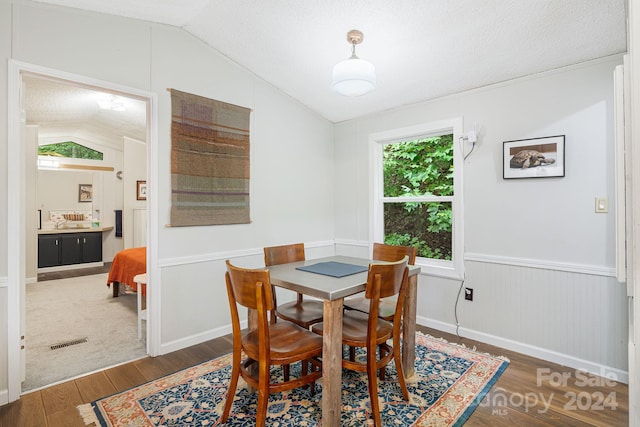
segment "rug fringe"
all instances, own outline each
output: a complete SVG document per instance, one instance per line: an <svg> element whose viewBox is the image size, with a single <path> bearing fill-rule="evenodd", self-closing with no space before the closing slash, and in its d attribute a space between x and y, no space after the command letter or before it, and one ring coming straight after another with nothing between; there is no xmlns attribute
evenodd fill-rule
<svg viewBox="0 0 640 427"><path fill-rule="evenodd" d="M476 345L471 348L467 347L464 343L452 343L441 337L435 337L429 334L418 331L416 331L416 334L438 341L454 346L465 348L483 355L496 358L510 363L510 359L508 357L501 355L496 356L489 353L483 352L478 351Z"/></svg>
<svg viewBox="0 0 640 427"><path fill-rule="evenodd" d="M82 418L85 425L91 425L100 426L99 421L91 404L85 404L77 406L79 413Z"/></svg>

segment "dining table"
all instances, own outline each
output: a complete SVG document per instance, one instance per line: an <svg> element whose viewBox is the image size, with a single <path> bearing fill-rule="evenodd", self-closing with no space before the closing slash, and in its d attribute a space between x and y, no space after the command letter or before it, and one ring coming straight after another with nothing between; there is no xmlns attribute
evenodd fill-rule
<svg viewBox="0 0 640 427"><path fill-rule="evenodd" d="M341 426L342 362L342 328L344 299L364 291L366 287L369 263L382 262L369 259L344 256L327 257L271 266L269 268L272 285L306 295L323 301L323 319L324 323L322 365L323 376L322 385L322 427ZM417 284L417 280L420 270L419 266L409 265L409 275L403 310L402 339L401 357L405 378L414 376ZM306 268L325 265L327 263L337 263L344 267L360 266L362 271L340 277L300 270L300 267ZM249 316L249 328L256 322Z"/></svg>

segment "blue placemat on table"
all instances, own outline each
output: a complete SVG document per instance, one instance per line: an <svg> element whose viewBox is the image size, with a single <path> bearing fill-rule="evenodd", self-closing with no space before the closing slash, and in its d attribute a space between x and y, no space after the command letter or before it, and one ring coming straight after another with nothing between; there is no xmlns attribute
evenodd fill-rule
<svg viewBox="0 0 640 427"><path fill-rule="evenodd" d="M361 272L368 271L368 266L355 265L331 261L329 262L323 262L305 266L297 267L295 268L299 270L319 274L330 276L338 278L356 274Z"/></svg>

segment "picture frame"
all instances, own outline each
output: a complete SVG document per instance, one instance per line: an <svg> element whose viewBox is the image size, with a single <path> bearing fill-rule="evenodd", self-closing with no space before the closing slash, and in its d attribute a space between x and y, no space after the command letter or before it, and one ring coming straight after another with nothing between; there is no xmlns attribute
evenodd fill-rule
<svg viewBox="0 0 640 427"><path fill-rule="evenodd" d="M537 178L560 177L565 177L565 134L545 137L506 141L503 142L503 179Z"/></svg>
<svg viewBox="0 0 640 427"><path fill-rule="evenodd" d="M143 181L139 180L137 181L136 182L136 199L139 200L146 200L147 198L147 185L146 181Z"/></svg>
<svg viewBox="0 0 640 427"><path fill-rule="evenodd" d="M92 184L79 184L79 190L78 201L81 203L88 202L92 202L93 200L93 191Z"/></svg>

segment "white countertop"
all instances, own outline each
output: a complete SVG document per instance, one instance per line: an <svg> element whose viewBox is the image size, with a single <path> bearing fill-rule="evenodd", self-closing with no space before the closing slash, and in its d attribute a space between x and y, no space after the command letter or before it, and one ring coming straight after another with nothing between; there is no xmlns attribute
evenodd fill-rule
<svg viewBox="0 0 640 427"><path fill-rule="evenodd" d="M76 233L99 232L109 231L113 229L113 226L93 227L88 226L84 228L80 227L75 228L49 229L43 229L37 230L38 235L45 234L59 234Z"/></svg>

